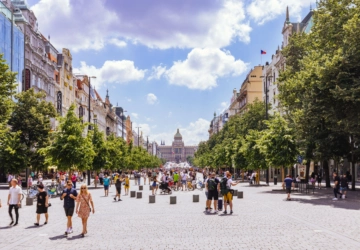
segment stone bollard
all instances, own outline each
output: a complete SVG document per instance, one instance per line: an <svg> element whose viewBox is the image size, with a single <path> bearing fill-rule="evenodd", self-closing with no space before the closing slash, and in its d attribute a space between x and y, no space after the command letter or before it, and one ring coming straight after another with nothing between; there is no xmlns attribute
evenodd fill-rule
<svg viewBox="0 0 360 250"><path fill-rule="evenodd" d="M32 206L33 204L33 198L27 197L26 200L26 206Z"/></svg>
<svg viewBox="0 0 360 250"><path fill-rule="evenodd" d="M238 191L237 195L238 199L242 199L243 197L243 191Z"/></svg>
<svg viewBox="0 0 360 250"><path fill-rule="evenodd" d="M153 195L149 195L149 203L155 203L155 197L157 196Z"/></svg>
<svg viewBox="0 0 360 250"><path fill-rule="evenodd" d="M238 194L238 190L234 190L234 196L237 196Z"/></svg>
<svg viewBox="0 0 360 250"><path fill-rule="evenodd" d="M142 191L143 190L143 186L141 184L139 187L139 191Z"/></svg>
<svg viewBox="0 0 360 250"><path fill-rule="evenodd" d="M139 199L143 198L142 197L142 192L137 192L136 194L136 198Z"/></svg>
<svg viewBox="0 0 360 250"><path fill-rule="evenodd" d="M170 204L176 204L176 196L170 196Z"/></svg>
<svg viewBox="0 0 360 250"><path fill-rule="evenodd" d="M199 202L199 195L193 195L193 202Z"/></svg>
<svg viewBox="0 0 360 250"><path fill-rule="evenodd" d="M136 196L136 191L130 191L130 197L133 198Z"/></svg>

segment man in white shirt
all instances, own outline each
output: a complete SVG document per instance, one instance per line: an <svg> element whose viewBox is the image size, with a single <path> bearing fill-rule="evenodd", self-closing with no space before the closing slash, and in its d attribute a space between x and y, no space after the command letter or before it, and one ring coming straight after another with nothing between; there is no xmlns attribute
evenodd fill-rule
<svg viewBox="0 0 360 250"><path fill-rule="evenodd" d="M187 176L186 172L182 172L181 175L182 190L183 192L184 188L186 191L187 187L186 189Z"/></svg>
<svg viewBox="0 0 360 250"><path fill-rule="evenodd" d="M8 198L8 202L7 203L9 207L9 215L11 219L10 227L11 225L15 226L18 225L18 221L19 215L18 210L20 206L22 190L20 189L22 188L17 185L18 183L19 182L15 179L14 178L11 182L11 186L9 190ZM13 220L12 210L15 209L16 220L14 225L14 218Z"/></svg>

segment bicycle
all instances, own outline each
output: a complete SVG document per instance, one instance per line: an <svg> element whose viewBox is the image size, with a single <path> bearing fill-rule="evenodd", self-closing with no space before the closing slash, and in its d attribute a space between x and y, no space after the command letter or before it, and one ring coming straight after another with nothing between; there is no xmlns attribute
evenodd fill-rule
<svg viewBox="0 0 360 250"><path fill-rule="evenodd" d="M28 197L34 199L36 198L38 193L37 186L38 185L34 185L32 186L26 191L24 191L26 190L22 191L21 200L22 200L26 197Z"/></svg>
<svg viewBox="0 0 360 250"><path fill-rule="evenodd" d="M198 178L196 183L195 188L200 190L201 192L203 189L203 185L204 183L200 180L202 179Z"/></svg>

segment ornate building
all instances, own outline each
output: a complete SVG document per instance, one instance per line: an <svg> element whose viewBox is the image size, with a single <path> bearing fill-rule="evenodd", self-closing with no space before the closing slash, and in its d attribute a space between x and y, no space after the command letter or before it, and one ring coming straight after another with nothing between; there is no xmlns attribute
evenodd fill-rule
<svg viewBox="0 0 360 250"><path fill-rule="evenodd" d="M185 145L182 139L182 135L180 133L178 128L177 132L174 137L174 141L173 141L171 146L166 146L164 141L163 141L159 147L158 145L158 149L162 158L167 160L169 162L177 162L177 163L186 161L188 156L194 157L194 153L196 152L197 148L197 146L185 146Z"/></svg>

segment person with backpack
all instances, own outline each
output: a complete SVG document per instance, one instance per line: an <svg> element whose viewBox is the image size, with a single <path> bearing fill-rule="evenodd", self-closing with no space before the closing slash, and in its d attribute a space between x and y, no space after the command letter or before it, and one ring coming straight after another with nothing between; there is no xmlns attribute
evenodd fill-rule
<svg viewBox="0 0 360 250"><path fill-rule="evenodd" d="M217 207L218 199L218 194L220 190L220 183L218 179L216 177L215 179L215 175L214 171L211 175L211 177L207 180L206 184L206 188L208 191L207 201L206 208L206 212L209 213L210 213L211 202L214 198L214 205L215 213L218 213Z"/></svg>
<svg viewBox="0 0 360 250"><path fill-rule="evenodd" d="M230 208L230 214L233 214L233 205L232 201L233 191L231 188L231 187L236 185L240 182L234 182L231 177L232 177L231 173L228 171L226 171L226 177L223 178L220 183L221 193L223 195L224 203L224 210L223 214L227 214L227 204L229 204Z"/></svg>

